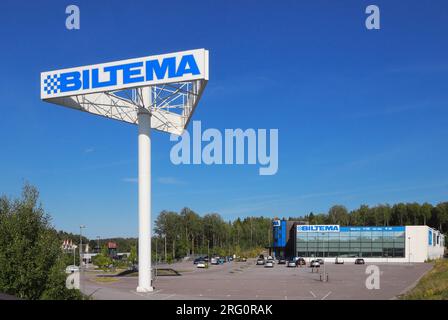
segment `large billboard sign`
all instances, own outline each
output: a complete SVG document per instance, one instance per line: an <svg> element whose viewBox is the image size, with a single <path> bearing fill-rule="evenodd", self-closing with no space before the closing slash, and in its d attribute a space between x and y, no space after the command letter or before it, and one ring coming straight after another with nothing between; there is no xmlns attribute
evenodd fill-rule
<svg viewBox="0 0 448 320"><path fill-rule="evenodd" d="M41 99L46 99L110 91L114 91L153 85L199 80L208 80L208 50L201 49L158 55L144 57L65 69L41 72Z"/></svg>

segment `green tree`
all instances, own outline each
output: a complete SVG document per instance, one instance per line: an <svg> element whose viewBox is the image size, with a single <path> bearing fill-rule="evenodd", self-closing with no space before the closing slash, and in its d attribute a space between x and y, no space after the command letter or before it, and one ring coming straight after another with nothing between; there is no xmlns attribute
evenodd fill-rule
<svg viewBox="0 0 448 320"><path fill-rule="evenodd" d="M127 259L130 264L132 265L136 265L138 261L137 247L135 245L131 247L130 252L130 253Z"/></svg>
<svg viewBox="0 0 448 320"><path fill-rule="evenodd" d="M349 217L347 209L344 206L340 205L334 205L336 206L332 206L329 210L328 217L330 223L333 224L348 225L349 223Z"/></svg>
<svg viewBox="0 0 448 320"><path fill-rule="evenodd" d="M108 271L109 269L109 267L112 263L113 262L109 255L107 245L104 245L102 249L101 253L100 253L92 258L92 263L97 266L104 271Z"/></svg>
<svg viewBox="0 0 448 320"><path fill-rule="evenodd" d="M65 265L60 241L57 233L51 225L49 215L45 213L42 207L38 202L39 194L37 189L30 185L26 184L23 189L21 198L14 200L4 197L0 198L0 291L27 299L72 299L82 297L78 290L69 291L65 287Z"/></svg>

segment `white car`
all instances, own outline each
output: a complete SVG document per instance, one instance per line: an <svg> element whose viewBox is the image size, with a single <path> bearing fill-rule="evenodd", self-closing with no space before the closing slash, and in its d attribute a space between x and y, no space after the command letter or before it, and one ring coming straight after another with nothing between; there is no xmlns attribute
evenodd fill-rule
<svg viewBox="0 0 448 320"><path fill-rule="evenodd" d="M75 265L69 265L68 267L67 265L65 272L68 274L76 272L79 272L79 267Z"/></svg>
<svg viewBox="0 0 448 320"><path fill-rule="evenodd" d="M206 264L205 261L199 261L197 264L197 268L206 268Z"/></svg>
<svg viewBox="0 0 448 320"><path fill-rule="evenodd" d="M336 257L335 264L344 264L344 260L342 258L338 257Z"/></svg>
<svg viewBox="0 0 448 320"><path fill-rule="evenodd" d="M273 260L267 260L265 266L265 267L270 268L274 267L274 263Z"/></svg>
<svg viewBox="0 0 448 320"><path fill-rule="evenodd" d="M312 260L310 263L310 267L315 268L319 268L320 266L320 262L317 260Z"/></svg>

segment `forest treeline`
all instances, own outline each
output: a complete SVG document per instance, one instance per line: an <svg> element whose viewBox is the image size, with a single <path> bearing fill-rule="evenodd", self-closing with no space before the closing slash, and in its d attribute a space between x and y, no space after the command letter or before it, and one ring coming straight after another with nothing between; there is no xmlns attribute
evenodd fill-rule
<svg viewBox="0 0 448 320"><path fill-rule="evenodd" d="M188 208L183 208L180 212L170 211L162 211L158 216L155 222L152 243L153 256L160 260L173 260L192 254L211 254L215 253L221 255L242 254L249 251L267 247L272 245L272 217L252 217L238 218L232 221L226 220L217 213L206 214L202 216ZM409 225L427 225L445 233L448 229L448 201L435 205L424 203L400 203L392 205L384 204L373 206L362 205L358 208L350 211L342 205L333 205L327 213L309 213L304 215L279 217L289 220L298 220L305 221L311 224L338 224L344 226L386 226ZM124 238L90 239L83 237L83 244L88 241L92 252L97 245L99 240L101 248L109 241L117 242L119 252L129 252L138 242L137 238ZM75 244L79 243L79 235L62 232L59 232L60 239L72 239Z"/></svg>

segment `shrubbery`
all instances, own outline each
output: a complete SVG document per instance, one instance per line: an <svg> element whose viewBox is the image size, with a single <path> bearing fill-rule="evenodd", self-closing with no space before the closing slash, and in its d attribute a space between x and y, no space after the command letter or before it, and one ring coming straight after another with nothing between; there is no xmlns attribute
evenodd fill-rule
<svg viewBox="0 0 448 320"><path fill-rule="evenodd" d="M36 188L29 185L25 185L20 199L12 200L6 197L0 197L0 292L6 293L25 299L81 299L83 295L77 290L68 290L65 286L65 266L61 244L56 232L50 223L50 216L45 213L38 201L39 194Z"/></svg>

